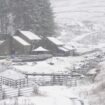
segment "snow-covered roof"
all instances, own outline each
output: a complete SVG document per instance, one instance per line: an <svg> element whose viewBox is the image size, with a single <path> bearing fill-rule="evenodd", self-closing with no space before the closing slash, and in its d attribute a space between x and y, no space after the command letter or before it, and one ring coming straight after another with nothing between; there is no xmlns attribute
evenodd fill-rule
<svg viewBox="0 0 105 105"><path fill-rule="evenodd" d="M72 46L68 46L66 45L63 47L69 50L73 50L76 49Z"/></svg>
<svg viewBox="0 0 105 105"><path fill-rule="evenodd" d="M39 47L33 50L34 51L48 51L48 50L42 47Z"/></svg>
<svg viewBox="0 0 105 105"><path fill-rule="evenodd" d="M58 47L59 49L65 51L65 52L70 51L64 47Z"/></svg>
<svg viewBox="0 0 105 105"><path fill-rule="evenodd" d="M64 45L62 42L57 39L53 37L47 37L50 41L57 45Z"/></svg>
<svg viewBox="0 0 105 105"><path fill-rule="evenodd" d="M5 43L5 40L1 40L0 43L1 45L4 41Z"/></svg>
<svg viewBox="0 0 105 105"><path fill-rule="evenodd" d="M20 31L22 34L23 35L26 37L30 40L39 40L42 39L35 34L29 31Z"/></svg>
<svg viewBox="0 0 105 105"><path fill-rule="evenodd" d="M7 70L5 71L0 73L0 76L10 79L16 80L25 78L25 75L21 73L14 70Z"/></svg>
<svg viewBox="0 0 105 105"><path fill-rule="evenodd" d="M18 36L13 36L13 38L21 44L25 46L29 46L30 44L23 39Z"/></svg>

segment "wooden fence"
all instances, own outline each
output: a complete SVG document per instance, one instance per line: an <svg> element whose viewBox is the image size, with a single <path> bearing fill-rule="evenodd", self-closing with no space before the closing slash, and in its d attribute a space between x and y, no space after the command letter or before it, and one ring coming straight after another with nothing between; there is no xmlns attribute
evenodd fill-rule
<svg viewBox="0 0 105 105"><path fill-rule="evenodd" d="M14 80L9 78L3 77L1 76L0 78L3 85L6 85L10 87L17 88L26 87L28 84L28 79L24 78L22 79Z"/></svg>
<svg viewBox="0 0 105 105"><path fill-rule="evenodd" d="M37 83L39 85L63 85L76 86L77 82L77 78L81 76L80 75L76 75L64 74L38 74L34 73L36 74L26 74L30 80L31 77L29 76L33 76L32 77L31 81L33 81ZM37 80L38 77L42 79Z"/></svg>
<svg viewBox="0 0 105 105"><path fill-rule="evenodd" d="M0 101L2 98L2 78L0 76Z"/></svg>
<svg viewBox="0 0 105 105"><path fill-rule="evenodd" d="M8 98L16 97L21 96L29 96L33 94L34 94L34 88L32 87L26 87L28 88L15 89L11 88L13 89L9 88L5 88L2 93L2 97L3 99Z"/></svg>

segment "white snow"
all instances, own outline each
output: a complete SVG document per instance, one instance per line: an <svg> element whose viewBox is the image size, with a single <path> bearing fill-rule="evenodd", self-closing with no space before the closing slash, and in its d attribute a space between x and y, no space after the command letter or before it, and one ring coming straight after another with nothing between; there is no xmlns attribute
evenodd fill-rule
<svg viewBox="0 0 105 105"><path fill-rule="evenodd" d="M69 49L67 50L72 50L76 49L72 46L65 45L64 48Z"/></svg>
<svg viewBox="0 0 105 105"><path fill-rule="evenodd" d="M65 51L65 52L70 51L64 47L58 47L59 49Z"/></svg>
<svg viewBox="0 0 105 105"><path fill-rule="evenodd" d="M61 66L59 65L60 66L55 66L47 64L48 63L42 62L44 63L39 63L35 65L31 66L27 65L26 67L26 65L20 66L16 66L14 67L23 72L30 73L42 73L49 74L62 72L66 71L68 71L64 69L62 65Z"/></svg>
<svg viewBox="0 0 105 105"><path fill-rule="evenodd" d="M104 17L103 14L105 9L104 4L104 0L93 0L95 1L87 0L75 0L77 1L71 0L56 0L58 1L54 0L51 0L52 6L56 16L55 15L56 21L57 22L62 23L62 19L68 20L68 24L71 20L75 19L80 20L87 20L100 21L104 21Z"/></svg>
<svg viewBox="0 0 105 105"><path fill-rule="evenodd" d="M71 41L79 41L87 36L88 36L93 33L89 33L87 34L85 36L85 34L78 36ZM95 31L94 33L96 33Z"/></svg>
<svg viewBox="0 0 105 105"><path fill-rule="evenodd" d="M21 79L25 78L25 75L19 72L12 70L7 70L2 72L1 71L0 76L4 77L15 80Z"/></svg>
<svg viewBox="0 0 105 105"><path fill-rule="evenodd" d="M48 50L42 47L39 47L33 50L34 51L48 51Z"/></svg>
<svg viewBox="0 0 105 105"><path fill-rule="evenodd" d="M23 99L24 101L24 99L28 100L25 102L30 103L34 103L36 105L81 105L79 101L78 102L78 96L74 91L76 90L65 87L61 86L62 87L58 86L52 86L54 87L48 86L48 87L46 86L44 87L40 87L39 90L41 92L42 96L26 97L28 98L24 97L20 97L19 99L19 103L23 103L22 102L24 103ZM74 101L69 98L77 98L75 101Z"/></svg>
<svg viewBox="0 0 105 105"><path fill-rule="evenodd" d="M47 74L54 73L62 73L63 72L64 73L68 71L68 69L72 69L74 64L75 64L83 60L85 58L81 57L56 57L49 59L45 61L37 62L38 63L34 65L28 64L30 63L23 65L13 65L13 67L14 67L22 72L31 73L49 73ZM52 63L55 65L50 65L50 63Z"/></svg>
<svg viewBox="0 0 105 105"><path fill-rule="evenodd" d="M20 31L22 34L23 35L29 39L32 40L39 40L42 39L33 33L29 31Z"/></svg>
<svg viewBox="0 0 105 105"><path fill-rule="evenodd" d="M87 74L96 74L97 73L95 68L90 70L89 71Z"/></svg>
<svg viewBox="0 0 105 105"><path fill-rule="evenodd" d="M5 40L1 40L0 43L1 44L5 42Z"/></svg>
<svg viewBox="0 0 105 105"><path fill-rule="evenodd" d="M47 37L48 39L57 45L64 45L62 42L57 39L53 37Z"/></svg>
<svg viewBox="0 0 105 105"><path fill-rule="evenodd" d="M30 46L30 44L23 39L18 36L13 36L13 38L21 44L25 46Z"/></svg>

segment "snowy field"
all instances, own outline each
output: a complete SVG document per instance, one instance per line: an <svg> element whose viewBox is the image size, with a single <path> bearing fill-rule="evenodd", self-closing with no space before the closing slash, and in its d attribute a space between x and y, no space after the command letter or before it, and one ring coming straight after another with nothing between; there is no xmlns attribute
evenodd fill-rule
<svg viewBox="0 0 105 105"><path fill-rule="evenodd" d="M63 18L64 22L68 20L69 21L73 19L74 20L90 20L103 22L105 19L105 1L103 0L92 0L94 1L90 0L51 0L52 6L54 9L55 16L58 22L61 22L59 23L63 22L62 20Z"/></svg>

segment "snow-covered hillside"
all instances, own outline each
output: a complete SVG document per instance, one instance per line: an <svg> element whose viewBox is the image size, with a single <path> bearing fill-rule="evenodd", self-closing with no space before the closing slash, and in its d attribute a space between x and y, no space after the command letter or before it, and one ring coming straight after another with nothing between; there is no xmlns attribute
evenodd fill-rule
<svg viewBox="0 0 105 105"><path fill-rule="evenodd" d="M52 6L53 6L56 18L59 22L65 22L65 20L71 22L69 21L73 19L78 20L91 20L104 21L105 17L105 1L103 0L51 0ZM61 20L63 19L64 21Z"/></svg>
<svg viewBox="0 0 105 105"><path fill-rule="evenodd" d="M70 45L71 42L74 43L82 44L86 46L89 45L96 45L95 47L101 48L100 47L105 41L105 36L104 38L105 30L105 1L103 0L69 0L51 0L51 2L53 9L55 17L55 20L59 27L59 32L62 34L59 37L59 39L63 41L63 42L67 44L68 41L69 45Z"/></svg>

